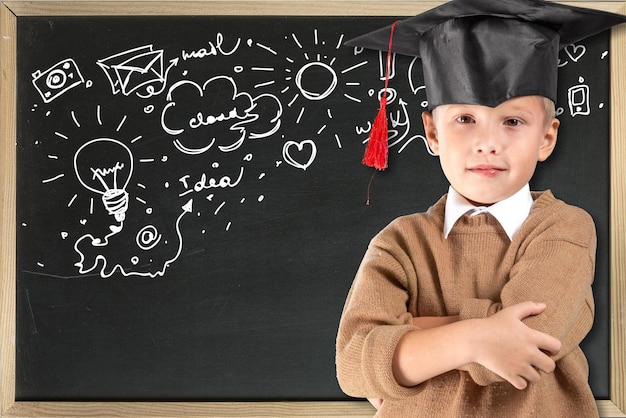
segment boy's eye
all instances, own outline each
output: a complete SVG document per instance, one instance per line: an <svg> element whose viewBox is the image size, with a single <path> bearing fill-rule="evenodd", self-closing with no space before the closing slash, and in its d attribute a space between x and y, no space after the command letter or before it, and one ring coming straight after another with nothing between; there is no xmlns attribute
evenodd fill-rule
<svg viewBox="0 0 626 418"><path fill-rule="evenodd" d="M513 118L505 120L505 124L506 126L510 126L512 127L519 126L523 123L518 119Z"/></svg>
<svg viewBox="0 0 626 418"><path fill-rule="evenodd" d="M474 119L470 116L466 115L461 115L456 118L457 122L464 124L474 123Z"/></svg>

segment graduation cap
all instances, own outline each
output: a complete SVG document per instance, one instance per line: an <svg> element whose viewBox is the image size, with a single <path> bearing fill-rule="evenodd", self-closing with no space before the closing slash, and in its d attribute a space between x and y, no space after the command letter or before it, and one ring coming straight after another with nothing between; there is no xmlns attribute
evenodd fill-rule
<svg viewBox="0 0 626 418"><path fill-rule="evenodd" d="M626 16L597 10L563 5L541 0L453 0L431 10L345 42L346 46L354 46L420 57L422 62L426 94L430 109L443 104L474 104L494 107L513 97L538 94L556 102L558 59L559 49L626 21Z"/></svg>

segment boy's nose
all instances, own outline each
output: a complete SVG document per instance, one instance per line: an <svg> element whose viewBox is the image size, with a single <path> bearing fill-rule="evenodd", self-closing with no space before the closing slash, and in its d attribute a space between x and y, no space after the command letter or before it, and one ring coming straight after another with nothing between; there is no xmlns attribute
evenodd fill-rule
<svg viewBox="0 0 626 418"><path fill-rule="evenodd" d="M497 133L492 129L482 129L476 133L474 140L474 152L481 154L499 154L501 146L500 145L501 142L497 136Z"/></svg>
<svg viewBox="0 0 626 418"><path fill-rule="evenodd" d="M476 141L475 148L475 152L481 154L498 154L498 148L496 145L494 140L488 137L487 138Z"/></svg>

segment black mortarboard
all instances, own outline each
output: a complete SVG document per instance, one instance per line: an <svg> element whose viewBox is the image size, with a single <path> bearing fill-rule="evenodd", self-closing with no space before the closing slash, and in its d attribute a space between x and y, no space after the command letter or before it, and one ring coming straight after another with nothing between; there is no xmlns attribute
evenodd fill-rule
<svg viewBox="0 0 626 418"><path fill-rule="evenodd" d="M494 107L513 97L528 95L541 95L556 102L558 53L561 48L626 21L626 16L597 10L566 6L542 0L454 0L416 16L397 22L392 37L392 53L421 57L427 97L430 109L442 104L459 103L484 105ZM389 50L391 30L389 26L347 41L345 45L385 51Z"/></svg>

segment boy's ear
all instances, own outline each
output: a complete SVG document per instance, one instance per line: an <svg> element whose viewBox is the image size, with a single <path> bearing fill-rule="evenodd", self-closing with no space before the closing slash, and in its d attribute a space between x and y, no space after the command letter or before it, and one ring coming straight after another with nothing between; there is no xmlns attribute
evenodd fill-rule
<svg viewBox="0 0 626 418"><path fill-rule="evenodd" d="M545 161L552 153L556 145L558 133L558 129L560 125L560 121L554 117L551 122L548 126L546 130L545 134L540 146L539 153L538 161L541 162Z"/></svg>
<svg viewBox="0 0 626 418"><path fill-rule="evenodd" d="M434 155L438 155L439 146L437 132L435 123L433 115L431 111L426 111L422 113L422 119L425 132L426 139L428 143L430 149Z"/></svg>

